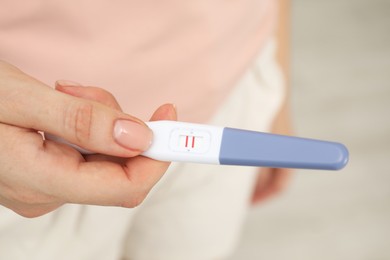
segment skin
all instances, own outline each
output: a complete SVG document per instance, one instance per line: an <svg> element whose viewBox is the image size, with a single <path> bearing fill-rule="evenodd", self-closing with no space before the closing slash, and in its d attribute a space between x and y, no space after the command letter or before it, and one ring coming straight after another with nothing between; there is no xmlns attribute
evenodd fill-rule
<svg viewBox="0 0 390 260"><path fill-rule="evenodd" d="M37 217L52 211L66 203L117 206L132 208L140 204L154 185L162 176L170 164L138 156L142 151L123 147L114 140L113 130L116 120L123 119L136 122L146 127L139 119L121 112L111 94L101 89L93 88L85 99L82 95L70 95L54 90L7 63L0 60L0 204L25 217ZM67 146L43 139L38 130L51 133L88 150L111 155L103 157L98 155L85 157L75 150ZM172 105L166 104L156 110L150 120L176 120L176 111ZM112 161L112 157L121 158ZM112 98L107 102L107 97Z"/></svg>

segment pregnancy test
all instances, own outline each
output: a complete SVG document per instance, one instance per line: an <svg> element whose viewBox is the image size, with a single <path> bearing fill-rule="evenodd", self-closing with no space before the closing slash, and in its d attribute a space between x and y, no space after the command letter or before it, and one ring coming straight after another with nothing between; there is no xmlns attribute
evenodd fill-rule
<svg viewBox="0 0 390 260"><path fill-rule="evenodd" d="M348 163L348 149L342 144L333 142L273 134L239 129L206 125L173 121L155 121L146 123L153 132L153 140L149 149L141 155L157 160L164 161L200 163L228 165L257 166L262 166L276 168L296 168L309 169L338 170L343 168ZM69 143L60 138L50 135L45 134L46 138L70 145L84 154L91 154L91 152Z"/></svg>
<svg viewBox="0 0 390 260"><path fill-rule="evenodd" d="M171 121L154 121L146 123L153 132L154 136L153 141L149 149L142 154L147 157L158 160L165 161L170 161L229 165L256 166L263 166L277 168L296 168L309 169L338 170L343 168L348 163L348 149L342 144L333 142L265 133L232 128Z"/></svg>

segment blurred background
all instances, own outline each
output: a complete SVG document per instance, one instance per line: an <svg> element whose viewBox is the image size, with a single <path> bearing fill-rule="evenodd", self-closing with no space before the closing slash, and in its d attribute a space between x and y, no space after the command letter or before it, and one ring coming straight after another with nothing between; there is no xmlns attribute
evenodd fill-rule
<svg viewBox="0 0 390 260"><path fill-rule="evenodd" d="M297 171L289 189L282 195L253 209L249 214L242 236L242 240L231 260L251 259L292 260L298 259L335 260L339 259L370 260L390 259L390 0L343 0L333 1L311 0L293 0L292 37L293 72L292 85L292 106L296 132L300 136L340 141L346 144L350 151L350 164L341 172L333 172L302 170Z"/></svg>

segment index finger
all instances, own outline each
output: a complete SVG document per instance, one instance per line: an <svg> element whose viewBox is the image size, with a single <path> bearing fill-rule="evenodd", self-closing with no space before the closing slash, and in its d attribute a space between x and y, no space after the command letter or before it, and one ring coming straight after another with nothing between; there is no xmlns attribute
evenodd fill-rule
<svg viewBox="0 0 390 260"><path fill-rule="evenodd" d="M0 86L0 122L5 124L43 131L62 138L73 144L92 151L116 156L129 157L137 155L148 148L152 137L152 132L141 120L97 102L64 94L54 90L42 83L16 69L5 67L1 72L1 77L5 79Z"/></svg>

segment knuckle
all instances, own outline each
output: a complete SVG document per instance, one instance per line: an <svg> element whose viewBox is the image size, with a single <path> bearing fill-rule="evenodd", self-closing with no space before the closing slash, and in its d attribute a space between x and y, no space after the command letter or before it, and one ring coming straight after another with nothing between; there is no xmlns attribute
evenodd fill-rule
<svg viewBox="0 0 390 260"><path fill-rule="evenodd" d="M41 216L46 214L52 211L57 208L61 204L54 201L51 197L39 194L36 194L32 192L28 193L24 192L19 193L10 200L13 201L14 206L10 207L14 212L21 216L28 218L33 218Z"/></svg>
<svg viewBox="0 0 390 260"><path fill-rule="evenodd" d="M134 208L140 206L145 199L147 195L147 192L137 192L136 194L132 194L130 199L126 201L121 204L121 207L130 208Z"/></svg>
<svg viewBox="0 0 390 260"><path fill-rule="evenodd" d="M69 132L72 137L80 144L87 143L90 139L92 122L93 120L93 104L86 102L80 103L82 102L75 102L75 103L66 108L64 116L64 125L65 131Z"/></svg>
<svg viewBox="0 0 390 260"><path fill-rule="evenodd" d="M12 210L17 214L23 217L28 218L33 218L41 216L49 212L49 211L43 209L42 205L39 200L38 202L35 197L32 193L18 192L19 193L6 194L7 196L7 200L8 202L4 205L7 207Z"/></svg>
<svg viewBox="0 0 390 260"><path fill-rule="evenodd" d="M39 217L48 213L48 211L35 209L18 209L14 210L14 212L23 217L28 218L34 218Z"/></svg>

